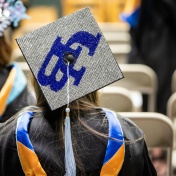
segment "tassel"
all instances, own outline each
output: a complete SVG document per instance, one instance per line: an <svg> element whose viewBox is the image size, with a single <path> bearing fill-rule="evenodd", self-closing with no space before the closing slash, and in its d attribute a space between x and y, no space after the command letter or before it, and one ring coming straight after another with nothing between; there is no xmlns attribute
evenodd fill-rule
<svg viewBox="0 0 176 176"><path fill-rule="evenodd" d="M67 113L65 120L65 166L66 172L65 176L76 176L76 167L74 155L73 150L71 136L71 132L70 128L71 130L70 119L69 115L70 109L68 108L66 108L66 115Z"/></svg>
<svg viewBox="0 0 176 176"><path fill-rule="evenodd" d="M67 61L67 76L68 80L67 89L67 107L65 111L66 111L65 126L65 168L66 172L65 176L76 176L76 166L73 150L71 137L71 133L70 116L70 111L69 104L70 100L69 93L69 67L70 61ZM67 59L69 59L68 57Z"/></svg>

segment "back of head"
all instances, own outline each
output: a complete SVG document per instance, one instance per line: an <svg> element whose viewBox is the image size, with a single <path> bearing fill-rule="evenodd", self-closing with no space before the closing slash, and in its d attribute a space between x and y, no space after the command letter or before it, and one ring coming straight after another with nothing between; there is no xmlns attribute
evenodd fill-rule
<svg viewBox="0 0 176 176"><path fill-rule="evenodd" d="M77 112L79 110L88 110L92 109L97 108L98 104L98 95L97 91L95 91L91 93L86 95L81 98L74 101L70 103L70 106L71 110ZM32 75L31 80L31 82L33 86L36 98L37 103L36 105L44 111L46 111L50 109L45 97L38 84L38 83ZM67 106L63 106L58 109L60 112L64 112L66 107Z"/></svg>

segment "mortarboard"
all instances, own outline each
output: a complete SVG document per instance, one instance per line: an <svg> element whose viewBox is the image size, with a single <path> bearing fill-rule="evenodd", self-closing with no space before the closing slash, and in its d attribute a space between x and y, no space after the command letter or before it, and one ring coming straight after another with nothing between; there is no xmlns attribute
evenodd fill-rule
<svg viewBox="0 0 176 176"><path fill-rule="evenodd" d="M56 21L24 35L16 40L33 74L38 82L41 89L51 109L54 110L66 104L67 104L67 83L68 79L67 74L67 66L64 61L64 56L71 55L75 57L74 63L69 65L70 91L70 102L82 97L83 96L108 85L122 78L123 76L115 59L102 33L88 7L67 16L61 18Z"/></svg>
<svg viewBox="0 0 176 176"><path fill-rule="evenodd" d="M61 18L56 21L24 35L16 40L29 66L41 89L51 109L54 110L86 95L92 92L100 89L124 77L102 33L88 7L67 16ZM74 157L71 140L70 123L69 115L69 107L66 111L67 116L65 120L65 160L66 176L76 176L76 170ZM69 102L68 99L68 93L69 95Z"/></svg>

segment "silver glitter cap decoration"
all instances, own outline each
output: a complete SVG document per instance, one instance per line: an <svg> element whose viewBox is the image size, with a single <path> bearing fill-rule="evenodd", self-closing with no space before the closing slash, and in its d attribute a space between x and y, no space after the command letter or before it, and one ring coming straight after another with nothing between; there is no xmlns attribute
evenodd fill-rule
<svg viewBox="0 0 176 176"><path fill-rule="evenodd" d="M16 40L29 66L39 84L40 87L51 109L54 110L62 106L67 104L67 83L68 79L67 74L67 65L64 60L64 57L69 55L75 58L74 62L69 66L70 90L70 102L82 97L83 96L110 84L124 77L123 76L115 59L104 37L89 8L84 8L70 15L61 18L56 21L24 35Z"/></svg>

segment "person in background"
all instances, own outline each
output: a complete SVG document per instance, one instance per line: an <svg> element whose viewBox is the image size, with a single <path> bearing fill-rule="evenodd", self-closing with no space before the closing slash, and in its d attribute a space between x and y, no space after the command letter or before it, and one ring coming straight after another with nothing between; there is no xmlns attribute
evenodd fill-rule
<svg viewBox="0 0 176 176"><path fill-rule="evenodd" d="M140 176L158 176L149 157L147 148L143 132L130 120L119 115L112 111L98 107L98 92L94 92L75 101L70 104L72 144L76 163L76 175L79 176L83 175L88 176L97 176L106 174L109 170L115 173L119 176ZM41 90L39 87L37 82L33 78L33 83L36 94L37 100L36 106L30 106L25 108L5 123L0 123L0 175L5 176L14 175L23 176L28 173L34 173L34 175L63 176L65 175L66 171L64 164L64 132L65 106L53 111L51 111ZM119 145L123 142L115 139L111 140L109 134L111 123L116 123L116 119L121 124L117 129L122 127L125 150L125 153L122 148L117 151L114 147L116 154L109 163L111 168L106 167L105 157L105 153L112 152L112 148L108 147L108 143L115 142ZM30 116L29 125L25 127L28 137L29 135L29 142L22 144L27 146L31 149L28 144L32 143L32 149L38 157L38 160L31 152L27 153L18 144L18 150L15 137L17 121L20 118L25 120L28 115ZM115 120L110 121L111 118Z"/></svg>
<svg viewBox="0 0 176 176"><path fill-rule="evenodd" d="M167 162L168 158L168 153L167 149L157 148L152 148L149 153L149 154L151 157L152 162L157 171L158 176L166 176L168 172L169 167Z"/></svg>
<svg viewBox="0 0 176 176"><path fill-rule="evenodd" d="M16 62L11 62L12 47L11 45L10 36L11 32L8 31L12 30L10 28L11 25L15 27L17 27L19 22L23 19L28 17L25 12L26 11L24 6L23 5L22 1L9 0L5 1L6 0L0 0L0 122L6 121L6 120L12 116L21 109L21 108L34 102L34 98L33 97L28 91L26 78L23 72Z"/></svg>
<svg viewBox="0 0 176 176"><path fill-rule="evenodd" d="M122 78L123 76L116 61L113 56L105 39L101 34L98 26L89 9L85 8L34 31L20 37L17 41L28 63L33 74L32 81L36 96L37 102L35 106L30 106L25 108L4 123L0 123L0 175L5 176L13 175L22 176L26 175L59 176L103 176L107 175L112 176L156 176L157 174L150 160L143 132L129 119L121 116L115 112L98 106L98 97L97 90L109 84ZM63 45L61 38L69 40ZM68 25L70 30L65 30ZM74 44L79 47L72 47Z"/></svg>
<svg viewBox="0 0 176 176"><path fill-rule="evenodd" d="M126 6L122 15L122 20L123 20L130 24L131 44L131 51L128 57L128 63L135 63L144 64L152 68L156 72L158 80L158 89L156 103L156 111L161 113L166 114L166 108L167 102L172 93L171 86L171 81L172 75L176 67L176 49L175 51L176 43L176 37L175 33L176 29L176 13L175 9L176 5L176 0L133 0L135 1L128 0ZM146 106L144 109L147 110Z"/></svg>

